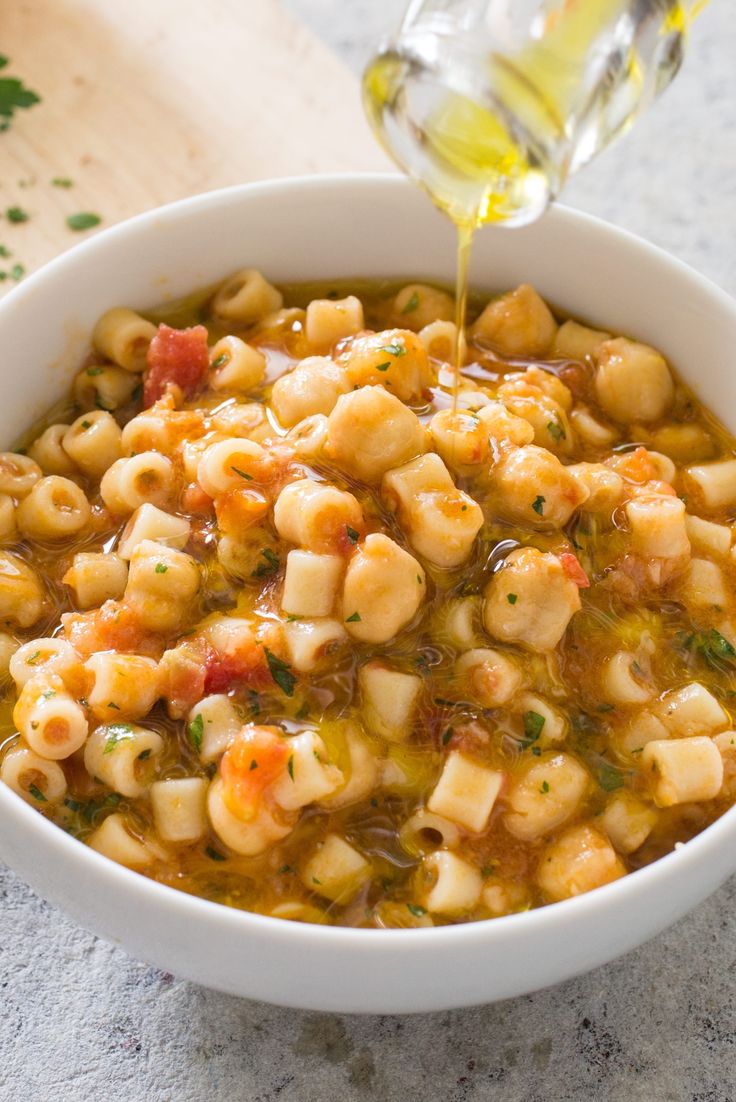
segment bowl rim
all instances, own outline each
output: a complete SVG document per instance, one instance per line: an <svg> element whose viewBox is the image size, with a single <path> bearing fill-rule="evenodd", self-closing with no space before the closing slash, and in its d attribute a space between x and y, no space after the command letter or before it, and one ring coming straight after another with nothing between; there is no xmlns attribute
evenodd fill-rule
<svg viewBox="0 0 736 1102"><path fill-rule="evenodd" d="M736 833L736 803L697 835L665 855L611 883L578 896L511 915L435 927L388 929L337 926L291 921L227 906L161 883L108 859L69 834L0 782L0 811L20 821L28 847L43 847L77 877L87 871L99 891L114 885L126 893L131 906L147 901L173 913L178 920L222 924L237 931L267 934L271 939L302 939L306 948L336 941L344 948L380 954L384 948L402 949L408 954L451 949L457 941L486 943L505 936L512 927L517 935L549 932L552 927L586 919L593 925L613 904L634 904L643 891L665 890L671 878L685 878ZM113 248L118 240L182 217L195 217L210 209L264 195L275 196L296 191L350 188L416 190L416 185L401 175L389 173L336 173L323 175L296 176L232 186L184 198L124 220L71 247L19 283L0 302L0 319L36 293L36 289L96 254ZM674 270L736 317L736 301L715 283L669 253L626 230L581 211L555 203L543 217L560 225L597 234L602 243L623 239L629 249Z"/></svg>

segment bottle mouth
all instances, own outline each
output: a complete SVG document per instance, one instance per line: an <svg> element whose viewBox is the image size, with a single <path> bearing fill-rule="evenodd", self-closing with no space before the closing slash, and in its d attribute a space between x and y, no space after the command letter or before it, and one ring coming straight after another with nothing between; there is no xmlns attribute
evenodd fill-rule
<svg viewBox="0 0 736 1102"><path fill-rule="evenodd" d="M366 69L363 88L366 112L378 138L400 168L424 186L434 201L458 222L522 224L536 219L558 192L566 175L568 151L556 120L551 120L539 94L508 61L455 36L427 30L403 36L399 47L389 42Z"/></svg>

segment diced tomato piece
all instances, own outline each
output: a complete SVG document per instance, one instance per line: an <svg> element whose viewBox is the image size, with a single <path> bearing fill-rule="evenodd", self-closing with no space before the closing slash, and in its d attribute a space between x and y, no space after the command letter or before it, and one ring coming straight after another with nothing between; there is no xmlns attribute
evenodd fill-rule
<svg viewBox="0 0 736 1102"><path fill-rule="evenodd" d="M568 578L580 588L586 588L590 586L590 582L577 557L573 554L569 552L562 552L559 557L564 572Z"/></svg>
<svg viewBox="0 0 736 1102"><path fill-rule="evenodd" d="M170 383L178 385L186 397L191 397L201 384L209 368L208 336L206 328L200 325L184 329L177 329L161 324L149 347L147 355L147 366L144 382L144 406L147 407L162 397Z"/></svg>
<svg viewBox="0 0 736 1102"><path fill-rule="evenodd" d="M205 693L218 693L228 691L233 685L240 684L256 689L264 689L272 683L267 661L262 648L253 642L252 647L242 648L232 654L224 655L214 651L206 661Z"/></svg>
<svg viewBox="0 0 736 1102"><path fill-rule="evenodd" d="M135 612L123 602L108 600L100 608L84 613L67 614L63 618L64 633L67 639L82 656L86 657L99 651L112 650L123 653L134 653L159 657L163 648L159 638L141 626Z"/></svg>
<svg viewBox="0 0 736 1102"><path fill-rule="evenodd" d="M225 800L233 813L242 817L255 815L258 803L267 787L285 770L290 749L279 728L248 724L237 733L224 754L220 764L220 773L223 779Z"/></svg>
<svg viewBox="0 0 736 1102"><path fill-rule="evenodd" d="M216 500L216 513L218 525L221 531L226 534L235 534L243 532L262 519L268 513L268 502L265 496L256 489L237 488L219 496Z"/></svg>

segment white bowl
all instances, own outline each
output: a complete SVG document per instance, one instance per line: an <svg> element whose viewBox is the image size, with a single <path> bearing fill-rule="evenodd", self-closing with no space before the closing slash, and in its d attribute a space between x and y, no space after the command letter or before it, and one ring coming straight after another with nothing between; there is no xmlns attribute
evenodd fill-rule
<svg viewBox="0 0 736 1102"><path fill-rule="evenodd" d="M161 968L223 991L296 1007L345 1012L417 1012L485 1003L532 991L600 965L651 937L711 893L736 867L736 808L693 840L647 868L579 898L510 917L436 929L377 931L305 925L252 915L180 893L118 866L71 838L0 784L0 856L35 889L91 930ZM274 282L352 277L428 277L450 281L454 273L454 236L448 223L403 178L364 176L288 180L229 189L184 201L121 224L70 251L21 284L0 305L0 343L7 380L0 409L0 443L4 447L63 394L86 347L94 320L108 307L119 304L146 307L215 281L242 265L261 268ZM704 401L736 428L736 377L731 366L736 342L736 304L710 282L655 248L603 223L558 207L536 225L511 231L487 230L478 236L471 269L475 285L504 290L528 279L554 305L592 323L649 341L661 349Z"/></svg>

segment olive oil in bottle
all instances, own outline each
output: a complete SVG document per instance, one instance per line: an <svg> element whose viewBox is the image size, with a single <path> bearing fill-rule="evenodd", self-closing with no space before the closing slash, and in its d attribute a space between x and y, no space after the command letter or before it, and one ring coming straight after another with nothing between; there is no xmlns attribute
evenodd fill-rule
<svg viewBox="0 0 736 1102"><path fill-rule="evenodd" d="M409 8L397 36L385 43L365 70L363 90L366 113L379 139L398 165L425 188L436 205L450 216L460 233L457 298L459 322L462 318L468 257L473 231L484 224L522 225L539 217L570 175L630 126L637 116L669 83L679 69L690 22L705 0L417 0Z"/></svg>

